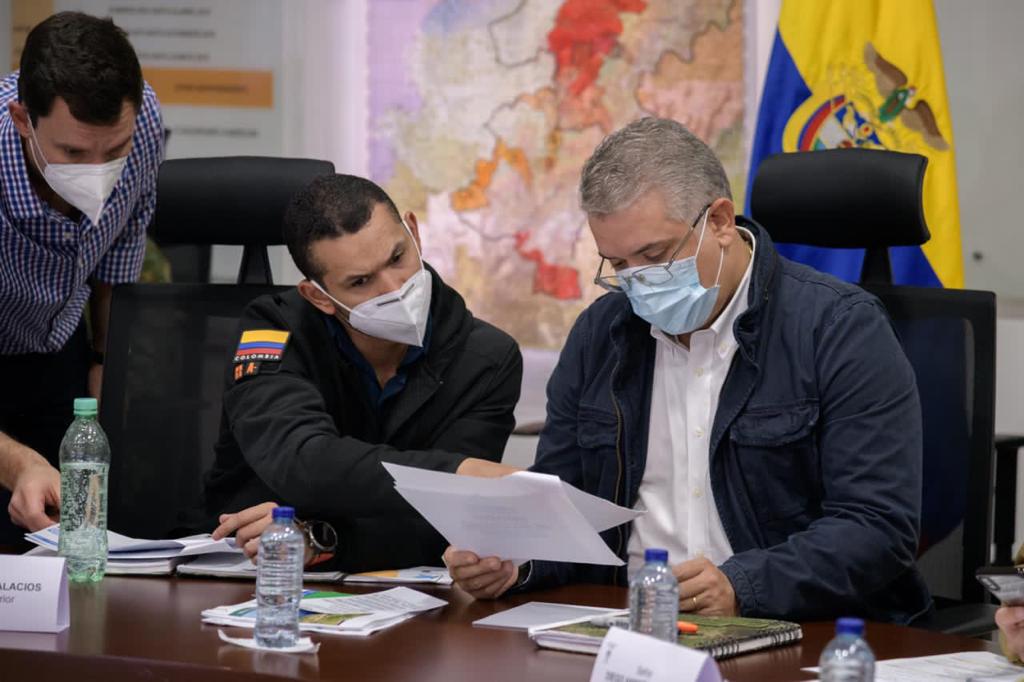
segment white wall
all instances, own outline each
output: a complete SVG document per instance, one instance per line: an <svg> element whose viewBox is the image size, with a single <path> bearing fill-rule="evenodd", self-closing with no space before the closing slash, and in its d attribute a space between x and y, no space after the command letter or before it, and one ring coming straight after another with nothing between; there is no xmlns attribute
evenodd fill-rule
<svg viewBox="0 0 1024 682"><path fill-rule="evenodd" d="M1024 73L1020 59L1020 31L1024 24L1024 3L1017 0L986 0L982 3L959 0L934 0L941 40L957 158L962 242L964 251L965 284L968 288L994 290L999 298L999 318L997 328L997 378L996 433L1024 434L1024 270L1020 259L1024 256L1024 236L1016 203L1023 187L1017 167L1024 155L1024 137L1017 128L1024 105ZM1016 524L1017 547L1024 538L1024 462L1019 462L1018 498Z"/></svg>

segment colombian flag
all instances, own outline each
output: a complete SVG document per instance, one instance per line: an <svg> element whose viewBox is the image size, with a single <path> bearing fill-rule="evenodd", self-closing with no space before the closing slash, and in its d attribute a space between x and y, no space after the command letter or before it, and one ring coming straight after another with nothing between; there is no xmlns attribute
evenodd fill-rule
<svg viewBox="0 0 1024 682"><path fill-rule="evenodd" d="M929 158L923 192L924 213L932 239L921 247L895 247L890 250L894 282L907 285L963 287L963 270L953 140L936 23L931 0L860 0L856 2L826 2L819 0L784 0L760 106L748 183L753 183L760 160L775 153L856 147L918 153ZM858 281L864 251L781 245L779 250L788 257L850 281Z"/></svg>
<svg viewBox="0 0 1024 682"><path fill-rule="evenodd" d="M289 337L289 332L277 330L247 330L242 333L235 355L234 363L249 361L280 361Z"/></svg>

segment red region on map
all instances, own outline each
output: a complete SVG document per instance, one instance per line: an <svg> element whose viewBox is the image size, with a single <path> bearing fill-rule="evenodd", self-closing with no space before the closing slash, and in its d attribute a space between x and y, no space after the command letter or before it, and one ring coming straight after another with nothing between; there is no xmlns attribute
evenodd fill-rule
<svg viewBox="0 0 1024 682"><path fill-rule="evenodd" d="M548 34L549 49L555 55L557 66L557 76L575 72L576 76L568 88L572 96L578 96L597 79L605 58L616 45L624 27L618 14L625 12L642 12L646 7L646 0L566 0L558 12L555 28Z"/></svg>
<svg viewBox="0 0 1024 682"><path fill-rule="evenodd" d="M573 300L581 298L581 292L579 284L579 274L577 270L569 266L548 263L539 248L529 249L524 248L530 236L529 231L518 231L515 236L515 248L520 257L536 263L536 268L533 285L534 293L542 293L560 300Z"/></svg>

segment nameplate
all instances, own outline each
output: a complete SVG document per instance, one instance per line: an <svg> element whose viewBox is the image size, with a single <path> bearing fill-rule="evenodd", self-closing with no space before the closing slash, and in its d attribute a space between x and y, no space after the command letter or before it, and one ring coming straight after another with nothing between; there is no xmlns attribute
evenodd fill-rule
<svg viewBox="0 0 1024 682"><path fill-rule="evenodd" d="M5 556L0 554L0 631L11 631L57 633L69 628L69 604L67 580L64 557Z"/></svg>
<svg viewBox="0 0 1024 682"><path fill-rule="evenodd" d="M705 653L648 636L613 627L607 632L597 656L589 682L721 682L721 674L715 661Z"/></svg>

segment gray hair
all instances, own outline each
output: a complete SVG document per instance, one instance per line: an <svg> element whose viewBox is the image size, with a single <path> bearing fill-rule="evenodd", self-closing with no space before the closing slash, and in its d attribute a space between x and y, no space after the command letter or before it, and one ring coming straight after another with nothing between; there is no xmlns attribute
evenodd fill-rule
<svg viewBox="0 0 1024 682"><path fill-rule="evenodd" d="M729 182L722 164L709 147L685 127L674 120L648 117L633 122L606 137L599 145L585 164L580 181L580 206L586 214L608 215L629 207L641 196L652 190L660 190L665 200L670 219L691 223L703 207L721 197L732 198Z"/></svg>

